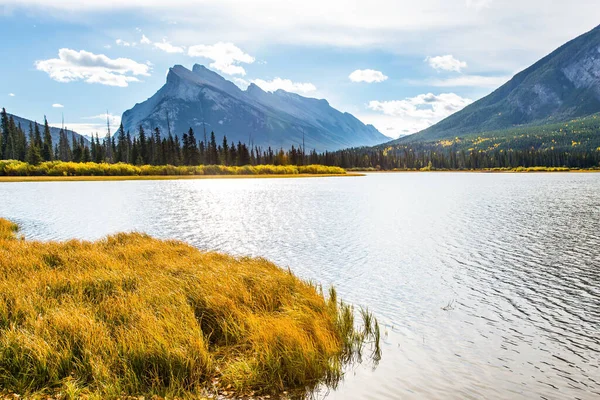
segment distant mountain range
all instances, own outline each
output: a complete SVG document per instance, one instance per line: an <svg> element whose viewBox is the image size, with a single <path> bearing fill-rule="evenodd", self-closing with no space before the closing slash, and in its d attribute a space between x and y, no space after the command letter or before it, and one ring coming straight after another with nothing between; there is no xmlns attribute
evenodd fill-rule
<svg viewBox="0 0 600 400"><path fill-rule="evenodd" d="M600 112L600 26L578 37L559 48L530 67L519 73L511 80L489 95L477 101L438 123L418 133L390 142L394 144L403 144L450 139L488 132L498 135L498 130L508 129L523 135L523 131L514 128L524 125L536 125L553 124L591 115Z"/></svg>
<svg viewBox="0 0 600 400"><path fill-rule="evenodd" d="M191 71L179 64L169 69L165 85L153 96L124 113L121 119L125 129L137 133L140 125L147 131L159 126L164 137L169 131L180 136L191 127L195 130L197 138L202 138L204 127L209 134L213 130L220 141L225 134L229 141L249 143L259 146L276 148L300 147L304 141L307 152L313 149L320 151L379 144L390 140L373 126L364 124L349 113L343 113L331 107L327 101L309 98L281 90L266 92L253 83L245 91L216 73L197 63Z"/></svg>
<svg viewBox="0 0 600 400"><path fill-rule="evenodd" d="M13 117L16 125L22 124L20 125L27 136L29 133L29 126L30 124L34 125L35 122L12 114L8 113L8 115ZM50 131L53 143L55 146L59 140L59 135L61 128L54 127L50 126ZM71 130L67 130L67 135L70 143L72 140L72 134L75 134L76 140L83 136ZM43 134L44 121L37 121L40 128L41 133ZM85 143L89 143L89 140L84 136Z"/></svg>

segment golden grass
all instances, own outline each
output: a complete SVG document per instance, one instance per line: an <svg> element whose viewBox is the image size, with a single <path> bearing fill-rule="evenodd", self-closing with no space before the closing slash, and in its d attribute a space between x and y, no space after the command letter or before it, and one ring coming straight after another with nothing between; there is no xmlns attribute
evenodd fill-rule
<svg viewBox="0 0 600 400"><path fill-rule="evenodd" d="M341 378L344 364L359 356L367 343L372 343L376 360L379 355L379 327L368 312L363 312L363 329L356 329L353 310L339 301L333 288L326 300L320 290L263 259L234 257L200 251L179 241L159 241L141 233L117 234L98 241L36 242L17 238L15 224L0 218L0 388L26 396L60 394L66 398L118 398L131 395L148 395L194 397L216 391L239 394L280 393L285 390L306 390L322 383L334 386Z"/></svg>
<svg viewBox="0 0 600 400"><path fill-rule="evenodd" d="M292 176L301 174L312 175L343 175L347 173L343 168L318 165L300 166L291 165L279 166L272 165L242 166L205 165L193 166L178 166L166 165L156 166L148 165L138 166L122 163L111 164L105 163L82 163L55 161L42 163L38 165L32 165L24 162L12 160L0 161L0 177L151 177L155 179L159 177L178 177L215 176L261 176L265 175Z"/></svg>

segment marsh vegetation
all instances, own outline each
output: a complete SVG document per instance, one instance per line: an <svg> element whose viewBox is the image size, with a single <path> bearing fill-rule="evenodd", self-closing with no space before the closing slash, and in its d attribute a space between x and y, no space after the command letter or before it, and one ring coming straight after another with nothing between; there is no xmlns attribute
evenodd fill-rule
<svg viewBox="0 0 600 400"><path fill-rule="evenodd" d="M368 311L357 312L339 300L334 288L326 294L316 285L304 281L264 259L235 257L202 251L178 241L161 241L140 233L116 234L98 241L36 242L18 237L16 224L0 219L0 387L20 395L65 393L72 397L113 398L130 395L193 396L210 393L249 394L276 394L285 391L302 395L318 385L337 386L346 364L360 359L365 351L376 361L380 358L378 323ZM359 324L354 315L363 317Z"/></svg>

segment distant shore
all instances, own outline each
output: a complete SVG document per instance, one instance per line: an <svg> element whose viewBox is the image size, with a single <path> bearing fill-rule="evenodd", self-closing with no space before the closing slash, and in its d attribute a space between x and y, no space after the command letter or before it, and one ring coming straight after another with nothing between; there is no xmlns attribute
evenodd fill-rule
<svg viewBox="0 0 600 400"><path fill-rule="evenodd" d="M358 173L361 174L374 173L378 174L380 173L384 174L391 173L414 173L431 172L454 173L562 173L600 173L600 168L596 169L578 169L543 167L533 167L531 168L497 169L479 169L469 170L447 169L428 169L384 170L356 169L349 169L347 174L354 174Z"/></svg>
<svg viewBox="0 0 600 400"><path fill-rule="evenodd" d="M352 172L353 173L341 174L290 174L286 175L282 174L254 175L177 175L123 176L0 176L0 183L5 182L56 182L63 181L67 182L86 181L129 181L162 180L191 180L214 179L263 179L286 178L312 178L335 177L351 177L364 176L364 173Z"/></svg>
<svg viewBox="0 0 600 400"><path fill-rule="evenodd" d="M346 170L340 167L319 165L271 165L267 164L238 166L216 165L181 166L167 165L135 165L123 163L95 163L91 162L81 163L74 162L52 161L34 164L13 160L0 161L0 182L57 181L98 181L196 179L239 178L273 178L351 176L355 176L360 174L348 174Z"/></svg>

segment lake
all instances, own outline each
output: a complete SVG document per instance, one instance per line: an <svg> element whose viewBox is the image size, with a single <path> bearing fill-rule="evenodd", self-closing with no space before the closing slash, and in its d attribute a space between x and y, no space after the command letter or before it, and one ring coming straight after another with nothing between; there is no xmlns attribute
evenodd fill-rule
<svg viewBox="0 0 600 400"><path fill-rule="evenodd" d="M157 237L180 239L202 249L265 257L307 279L336 287L343 300L373 311L382 325L383 358L376 370L368 363L350 368L338 390L317 393L321 399L370 399L427 398L461 399L500 398L592 399L600 397L600 174L566 173L536 174L430 173L398 173L336 178L88 182L0 183L0 216L18 222L29 239L96 239L116 231L143 231Z"/></svg>

